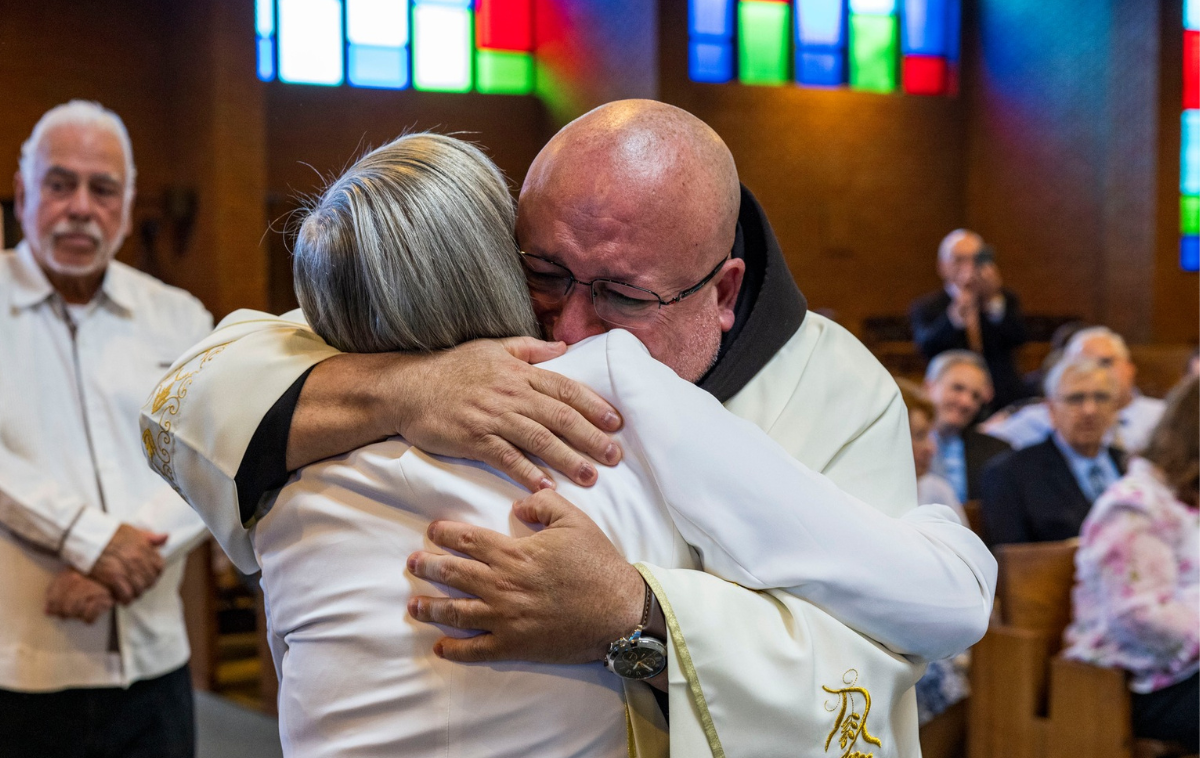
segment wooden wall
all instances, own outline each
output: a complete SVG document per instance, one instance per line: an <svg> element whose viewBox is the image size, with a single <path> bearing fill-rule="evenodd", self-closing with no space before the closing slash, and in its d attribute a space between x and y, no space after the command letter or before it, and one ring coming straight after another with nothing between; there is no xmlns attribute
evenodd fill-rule
<svg viewBox="0 0 1200 758"><path fill-rule="evenodd" d="M5 71L5 116L0 122L0 165L15 168L19 145L44 109L73 97L95 98L122 114L130 129L140 173L135 228L120 257L197 293L218 316L238 307L286 308L292 304L286 249L266 228L362 149L413 128L465 132L482 144L516 183L541 144L563 123L599 103L622 97L658 97L696 112L728 140L744 180L766 205L796 276L814 308L826 308L854 331L868 315L902 315L911 299L939 285L933 265L937 241L953 227L972 224L996 243L1004 275L1033 311L1107 321L1139 341L1182 341L1197 338L1197 279L1177 270L1175 242L1179 93L1179 0L1101 0L1086 4L1032 0L965 0L963 96L956 98L922 98L784 88L698 85L686 75L686 0L538 0L541 47L539 98L378 91L260 84L253 76L252 0L197 0L185 4L122 0L102 4L49 0L14 4L0 15L0 70ZM0 199L12 196L3 180Z"/></svg>

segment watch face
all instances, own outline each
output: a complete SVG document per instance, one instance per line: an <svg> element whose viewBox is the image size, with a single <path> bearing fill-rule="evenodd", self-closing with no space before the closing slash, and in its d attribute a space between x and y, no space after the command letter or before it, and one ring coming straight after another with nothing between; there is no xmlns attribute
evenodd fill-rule
<svg viewBox="0 0 1200 758"><path fill-rule="evenodd" d="M652 678L662 671L666 663L665 654L653 648L639 646L620 652L613 660L613 671L619 676L629 679L643 679Z"/></svg>

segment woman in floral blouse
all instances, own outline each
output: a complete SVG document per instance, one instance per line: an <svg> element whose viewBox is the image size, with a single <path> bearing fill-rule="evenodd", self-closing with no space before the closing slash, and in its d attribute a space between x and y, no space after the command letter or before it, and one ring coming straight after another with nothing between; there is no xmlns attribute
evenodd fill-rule
<svg viewBox="0 0 1200 758"><path fill-rule="evenodd" d="M1127 475L1113 484L1096 502L1083 525L1076 561L1076 584L1073 594L1073 621L1066 633L1066 657L1102 666L1123 668L1130 673L1129 686L1133 694L1133 723L1135 735L1183 742L1193 751L1198 750L1200 642L1200 521L1197 516L1200 422L1200 393L1197 377L1190 377L1172 391L1163 417L1141 457L1132 460Z"/></svg>

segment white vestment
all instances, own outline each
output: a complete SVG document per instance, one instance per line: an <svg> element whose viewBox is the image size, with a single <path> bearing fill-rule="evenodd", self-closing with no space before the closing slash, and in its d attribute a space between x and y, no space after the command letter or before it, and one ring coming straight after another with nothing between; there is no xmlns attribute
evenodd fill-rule
<svg viewBox="0 0 1200 758"><path fill-rule="evenodd" d="M805 479L826 483L811 511L829 516L807 541L780 546L760 522L721 521L713 532L729 545L740 527L761 541L761 559L777 573L772 584L717 549L703 556L707 568L751 587L790 587L793 594L751 591L695 571L648 563L642 567L666 608L671 634L671 755L823 755L826 743L814 719L834 731L864 720L865 692L875 693L875 706L893 714L866 726L890 730L891 744L859 741L854 749L879 756L916 754L915 708L903 705L904 678L920 672L899 669L866 682L863 671L888 664L849 663L834 675L837 636L849 634L830 615L899 652L933 658L955 653L975 642L985 629L994 587L995 564L980 542L952 520L931 513L937 529L918 528L922 514L887 521L888 533L858 527L862 519L902 516L915 507L915 488L906 413L892 379L853 337L833 323L810 312L793 338L727 406L764 430L797 461L829 478ZM309 367L334 353L294 313L285 319L239 311L184 358L165 384L188 383L188 400L168 419L143 410L143 423L154 433L168 433L152 462L196 506L232 558L249 571L257 562L240 519L234 477L253 432L270 406ZM757 462L740 460L724 471L725 496L749 502L781 495L803 499L802 489L775 490L762 477L738 477L739 466ZM629 688L630 726L642 753L650 754L656 741L656 710L640 686ZM705 497L688 476L660 479L668 504L689 494ZM872 644L870 648L895 664L903 660ZM765 681L759 675L774 670L780 674ZM803 534L806 525L797 520L795 534Z"/></svg>

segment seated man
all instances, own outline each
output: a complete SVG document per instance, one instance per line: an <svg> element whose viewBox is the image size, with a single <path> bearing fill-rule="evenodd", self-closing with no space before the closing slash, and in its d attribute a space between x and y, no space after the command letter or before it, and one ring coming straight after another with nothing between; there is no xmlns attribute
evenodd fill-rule
<svg viewBox="0 0 1200 758"><path fill-rule="evenodd" d="M1118 383L1110 370L1092 358L1079 356L1062 359L1047 376L1045 391L1052 433L1044 442L1000 456L983 472L982 504L989 541L993 544L1020 543L1061 540L1076 537L1094 501L1125 472L1125 455L1103 441L1115 418Z"/></svg>
<svg viewBox="0 0 1200 758"><path fill-rule="evenodd" d="M1005 442L977 431L975 421L983 407L992 399L992 385L986 364L978 354L964 350L953 350L942 353L931 362L926 372L925 389L935 408L934 429L937 448L929 469L950 483L959 502L978 499L980 495L980 479L985 466L993 457L1011 449Z"/></svg>
<svg viewBox="0 0 1200 758"><path fill-rule="evenodd" d="M1003 288L992 250L976 232L958 228L942 240L938 250L938 271L944 283L943 288L914 302L910 308L910 320L915 341L925 358L931 359L948 350L969 350L982 356L995 384L995 400L999 408L1030 395L1016 369L1015 352L1028 338L1018 298L1012 291Z"/></svg>
<svg viewBox="0 0 1200 758"><path fill-rule="evenodd" d="M1163 412L1164 404L1161 399L1144 397L1137 389L1135 382L1137 370L1124 339L1107 327L1099 326L1078 331L1068 342L1063 351L1063 360L1081 356L1090 358L1111 370L1118 385L1117 410L1114 426L1105 436L1105 442L1128 453L1136 453L1144 447ZM1014 448L1019 449L1041 442L1051 433L1052 427L1046 402L1027 406L997 424L988 424L987 433L1004 440Z"/></svg>

